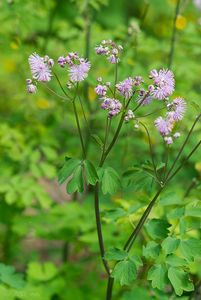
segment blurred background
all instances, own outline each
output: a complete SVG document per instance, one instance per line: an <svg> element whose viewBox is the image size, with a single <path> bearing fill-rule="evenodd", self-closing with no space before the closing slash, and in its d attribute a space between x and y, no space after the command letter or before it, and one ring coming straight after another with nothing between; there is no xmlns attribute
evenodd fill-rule
<svg viewBox="0 0 201 300"><path fill-rule="evenodd" d="M107 82L113 78L113 67L94 53L94 47L104 39L113 39L124 47L118 80L131 76L140 75L147 79L150 69L170 66L176 77L176 90L174 95L184 97L188 105L186 116L180 127L182 135L181 140L172 148L171 157L175 157L179 147L200 109L201 76L201 1L182 0L176 22L176 40L173 55L170 56L173 25L177 0L171 0L39 0L0 0L0 55L1 59L0 78L0 163L1 167L0 186L0 273L0 299L5 300L23 299L30 300L90 300L103 299L105 288L104 272L99 257L93 208L93 197L89 191L82 200L75 201L65 192L65 186L58 187L57 174L64 161L64 156L77 157L81 154L72 108L51 94L41 86L35 95L27 95L25 80L31 76L28 64L28 56L35 51L43 57L46 53L54 60L70 51L77 51L91 61L92 67L87 81L88 85L83 91L88 100L85 104L88 115L92 110L93 131L103 135L106 115L103 111L92 109L98 105L94 89L97 77L102 76ZM111 199L107 196L102 199L101 205L106 246L115 245L121 247L131 229L130 216L133 222L138 220L142 209L148 202L149 194L147 178L142 177L139 190L137 181L134 187L120 192ZM192 158L185 170L176 178L162 198L163 206L152 214L162 215L174 209L190 186L193 185L194 201L201 200L199 186L201 171L201 158L199 150ZM122 134L121 139L107 161L120 172L135 163L149 159L147 140L143 132L134 133L131 127ZM156 290L145 280L149 262L146 262L145 267L141 273L138 282L133 284L132 289L115 287L114 299L128 300L133 299L177 299L171 288L163 293ZM200 218L191 214L184 222L187 229L193 227L193 234L198 237L200 233ZM162 140L152 124L153 128L153 141L159 161L163 155ZM199 124L183 154L185 155L201 137ZM97 144L91 141L89 148L89 155L92 160L97 160ZM200 280L201 272L198 265L193 264L191 271L196 282ZM142 245L147 239L145 232L136 246L139 255ZM67 81L65 73L57 66L57 71L63 83ZM56 82L52 82L51 87L59 92ZM190 299L188 294L181 299ZM145 108L144 112L149 112L150 108ZM146 122L153 124L153 119ZM170 216L174 225L174 217Z"/></svg>

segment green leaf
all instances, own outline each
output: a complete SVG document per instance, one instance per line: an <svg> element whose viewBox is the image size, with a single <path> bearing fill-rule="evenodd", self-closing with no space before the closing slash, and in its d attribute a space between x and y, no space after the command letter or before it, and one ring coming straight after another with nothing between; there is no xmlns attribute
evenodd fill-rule
<svg viewBox="0 0 201 300"><path fill-rule="evenodd" d="M129 257L131 261L132 260L134 262L137 268L137 269L142 266L143 266L143 263L140 257L141 256L135 255Z"/></svg>
<svg viewBox="0 0 201 300"><path fill-rule="evenodd" d="M170 213L167 214L168 219L177 219L181 218L184 214L185 212L185 208L183 207L179 207L181 208L176 208L171 210Z"/></svg>
<svg viewBox="0 0 201 300"><path fill-rule="evenodd" d="M166 238L162 243L162 248L165 252L167 254L173 253L178 248L180 241L177 239L169 236L169 237Z"/></svg>
<svg viewBox="0 0 201 300"><path fill-rule="evenodd" d="M114 277L116 281L119 281L121 285L129 285L135 279L137 275L137 271L135 263L131 260L129 259L127 260L121 261L116 264L112 273L112 277Z"/></svg>
<svg viewBox="0 0 201 300"><path fill-rule="evenodd" d="M105 259L108 260L121 260L125 259L128 255L129 254L125 251L117 248L112 248L108 250L105 254Z"/></svg>
<svg viewBox="0 0 201 300"><path fill-rule="evenodd" d="M87 160L86 160L83 162L84 164L86 174L86 178L87 184L95 185L98 180L98 175L95 168L91 162Z"/></svg>
<svg viewBox="0 0 201 300"><path fill-rule="evenodd" d="M171 225L164 219L151 219L145 226L147 231L151 238L156 239L163 239L167 237L168 233L168 229Z"/></svg>
<svg viewBox="0 0 201 300"><path fill-rule="evenodd" d="M162 291L167 283L167 270L165 266L160 264L158 264L151 267L148 273L148 275L147 279L152 281L152 286L153 288L157 288Z"/></svg>
<svg viewBox="0 0 201 300"><path fill-rule="evenodd" d="M186 209L185 216L196 217L201 218L201 208L199 207L192 207L194 208L190 208Z"/></svg>
<svg viewBox="0 0 201 300"><path fill-rule="evenodd" d="M193 291L194 289L193 283L189 280L188 274L181 269L176 268L174 267L170 267L168 271L168 277L177 295L180 296L182 295L183 291Z"/></svg>
<svg viewBox="0 0 201 300"><path fill-rule="evenodd" d="M11 266L7 266L4 264L0 263L0 282L2 282L5 284L9 285L9 286L17 289L21 289L25 286L25 282L23 278L23 275L18 273L15 273L15 268Z"/></svg>
<svg viewBox="0 0 201 300"><path fill-rule="evenodd" d="M179 267L186 266L187 265L187 261L184 259L175 255L171 254L172 255L168 255L166 258L166 263L174 267L175 265L175 267Z"/></svg>
<svg viewBox="0 0 201 300"><path fill-rule="evenodd" d="M78 165L78 166L75 170L70 181L67 183L66 188L68 193L71 194L77 191L81 193L84 191L84 187L83 172L82 174L83 169L82 165Z"/></svg>
<svg viewBox="0 0 201 300"><path fill-rule="evenodd" d="M102 178L101 183L102 181L102 190L103 194L107 194L108 193L112 195L113 194L117 191L120 186L120 181L119 176L116 171L112 168L110 167L108 167L104 169Z"/></svg>
<svg viewBox="0 0 201 300"><path fill-rule="evenodd" d="M147 243L146 247L143 246L143 256L147 258L148 259L156 259L159 255L161 250L161 246L155 242L153 241L151 241Z"/></svg>
<svg viewBox="0 0 201 300"><path fill-rule="evenodd" d="M62 184L73 172L80 162L78 159L70 158L66 158L66 160L63 166L60 170L58 174L58 180L59 184Z"/></svg>
<svg viewBox="0 0 201 300"><path fill-rule="evenodd" d="M195 257L200 257L201 255L201 240L195 239L196 238L191 238L187 240L182 240L181 239L179 248L184 257L189 261L193 261Z"/></svg>
<svg viewBox="0 0 201 300"><path fill-rule="evenodd" d="M41 264L37 262L32 262L28 264L28 269L27 273L29 278L30 279L38 281L46 281L52 279L57 273L57 268L53 263L49 262L48 262Z"/></svg>

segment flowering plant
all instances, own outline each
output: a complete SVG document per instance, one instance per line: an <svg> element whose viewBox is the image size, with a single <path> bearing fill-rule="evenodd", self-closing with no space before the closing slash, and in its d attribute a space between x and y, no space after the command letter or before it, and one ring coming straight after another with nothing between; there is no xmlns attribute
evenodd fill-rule
<svg viewBox="0 0 201 300"><path fill-rule="evenodd" d="M128 285L136 278L138 269L142 266L142 259L130 253L134 244L159 197L179 171L180 171L200 145L200 140L183 160L179 161L196 125L200 119L201 114L197 115L189 131L172 164L170 164L169 155L174 144L181 134L179 130L180 123L185 115L187 104L182 97L171 98L175 89L175 80L173 72L167 69L151 70L146 80L137 73L135 77L130 76L119 81L119 68L123 47L110 40L104 40L95 49L96 55L105 56L108 62L114 66L114 82L106 81L101 77L97 77L97 84L93 87L98 99L99 107L105 111L106 127L103 141L97 136L93 135L101 150L98 165L89 159L84 134L77 108L79 104L82 109L83 116L86 122L87 131L92 137L92 130L85 111L85 104L80 94L80 83L85 80L94 67L88 60L82 57L76 52L70 52L66 55L60 56L57 61L59 66L64 69L68 69L68 81L63 84L60 80L55 70L54 60L46 56L42 57L35 53L29 56L29 63L32 74L32 79L26 79L28 93L36 93L38 84L43 82L48 91L69 102L73 108L82 151L82 158L66 158L63 166L59 172L58 179L60 184L67 182L67 193L72 194L77 192L81 194L93 186L95 214L97 231L100 253L108 280L106 300L112 299L112 294L114 279L122 285ZM155 195L151 195L149 203L124 244L121 248L111 247L106 252L102 229L100 209L100 196L108 194L114 195L120 186L120 175L110 166L105 166L108 157L117 142L123 127L127 123L131 124L134 136L137 131L144 130L147 136L147 142L149 150L151 164L140 166L140 170L146 172L146 176L153 179ZM148 279L151 280L153 288L163 289L168 281L172 284L176 294L181 295L183 291L191 291L193 286L185 269L185 264L179 264L175 251L180 247L186 257L187 241L180 241L167 233L169 225L166 220L152 219L148 223L148 231L151 237L162 240L165 257L162 263L152 266L148 273ZM166 153L162 165L157 164L150 129L153 124L161 137L158 144L163 144ZM160 252L157 242L151 241L143 252L145 257L155 258ZM138 172L139 168L133 167L123 173L122 178L128 181ZM47 84L55 78L63 95L59 94ZM145 106L150 107L150 112L144 115L140 112ZM145 120L152 116L156 116L151 125L147 125ZM160 106L155 110L151 110L153 102ZM116 120L113 133L111 130L112 123ZM174 268L179 265L179 269Z"/></svg>

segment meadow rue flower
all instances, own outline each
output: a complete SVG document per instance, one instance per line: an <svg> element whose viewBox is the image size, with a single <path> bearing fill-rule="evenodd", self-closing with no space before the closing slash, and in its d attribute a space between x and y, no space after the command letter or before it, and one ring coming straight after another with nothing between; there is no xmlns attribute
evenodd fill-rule
<svg viewBox="0 0 201 300"><path fill-rule="evenodd" d="M41 57L35 53L34 53L30 55L28 60L29 62L29 63L34 80L35 79L42 82L47 82L51 80L52 75L51 68L53 64L53 60L48 57L49 56Z"/></svg>
<svg viewBox="0 0 201 300"><path fill-rule="evenodd" d="M57 61L59 65L63 68L64 68L66 63L66 59L62 56L60 56Z"/></svg>
<svg viewBox="0 0 201 300"><path fill-rule="evenodd" d="M154 84L155 88L153 92L152 93L153 97L154 97L160 100L164 99L172 94L174 90L175 82L173 72L167 69L160 69L159 72L156 70L152 70L150 73L150 78L153 79Z"/></svg>
<svg viewBox="0 0 201 300"><path fill-rule="evenodd" d="M37 89L36 85L32 84L27 84L27 92L31 94L36 93Z"/></svg>
<svg viewBox="0 0 201 300"><path fill-rule="evenodd" d="M145 81L143 79L141 76L137 76L133 79L135 80L134 85L136 86L138 86Z"/></svg>
<svg viewBox="0 0 201 300"><path fill-rule="evenodd" d="M101 96L105 96L107 91L107 87L108 86L99 84L94 88L96 89L94 89L96 94Z"/></svg>
<svg viewBox="0 0 201 300"><path fill-rule="evenodd" d="M108 117L111 118L115 116L121 111L122 105L117 99L105 97L101 105L101 106L104 110L108 110L109 112L109 113Z"/></svg>
<svg viewBox="0 0 201 300"><path fill-rule="evenodd" d="M164 141L169 145L173 143L173 141L172 137L164 137Z"/></svg>
<svg viewBox="0 0 201 300"><path fill-rule="evenodd" d="M185 113L186 109L186 103L184 99L180 97L178 97L173 100L171 104L168 105L168 107L170 110L171 111L167 113L168 117L173 119L173 121L177 121L182 120L183 117Z"/></svg>
<svg viewBox="0 0 201 300"><path fill-rule="evenodd" d="M173 137L176 139L180 137L181 134L179 132L175 132L177 133L174 133Z"/></svg>
<svg viewBox="0 0 201 300"><path fill-rule="evenodd" d="M117 84L116 83L116 87L120 94L127 99L130 98L133 94L133 90L134 80L130 77L121 82Z"/></svg>
<svg viewBox="0 0 201 300"><path fill-rule="evenodd" d="M155 125L157 129L162 136L165 136L172 132L173 127L173 123L168 119L165 119L160 116L160 117L157 118L154 122Z"/></svg>
<svg viewBox="0 0 201 300"><path fill-rule="evenodd" d="M117 45L114 41L110 40L103 40L100 45L95 47L95 50L96 54L106 56L109 62L113 64L118 63L120 61L119 56L120 52L124 49L123 48L121 45Z"/></svg>
<svg viewBox="0 0 201 300"><path fill-rule="evenodd" d="M82 61L81 63L77 65L75 64L69 68L69 72L70 80L73 82L77 82L82 81L88 76L88 72L90 68L90 63L87 61Z"/></svg>
<svg viewBox="0 0 201 300"><path fill-rule="evenodd" d="M126 121L124 122L129 122L132 118L133 120L135 116L132 110L128 110L128 111L125 116L124 120Z"/></svg>

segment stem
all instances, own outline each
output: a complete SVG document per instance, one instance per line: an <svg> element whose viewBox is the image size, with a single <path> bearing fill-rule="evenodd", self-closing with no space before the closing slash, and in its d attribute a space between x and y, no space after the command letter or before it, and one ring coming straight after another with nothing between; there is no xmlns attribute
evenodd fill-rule
<svg viewBox="0 0 201 300"><path fill-rule="evenodd" d="M186 163L193 154L198 148L201 144L201 139L198 143L192 150L184 160L181 164L170 177L166 179L166 183L170 181L180 170Z"/></svg>
<svg viewBox="0 0 201 300"><path fill-rule="evenodd" d="M67 93L63 87L59 79L59 78L55 72L53 72L54 75L61 89L66 96L71 100L73 100Z"/></svg>
<svg viewBox="0 0 201 300"><path fill-rule="evenodd" d="M99 199L99 186L97 182L94 188L95 198L95 208L96 224L98 237L100 252L103 264L108 275L110 275L110 270L108 265L107 262L104 257L105 253L103 237L102 233L101 220L100 216Z"/></svg>
<svg viewBox="0 0 201 300"><path fill-rule="evenodd" d="M110 144L105 152L106 153L103 153L99 166L101 167L104 163L104 162L114 145L118 137L123 124L126 111L127 107L128 107L130 102L132 98L133 97L130 97L123 111L120 119L119 124L116 131L114 136Z"/></svg>
<svg viewBox="0 0 201 300"><path fill-rule="evenodd" d="M179 12L181 1L182 0L177 0L177 2L175 10L175 15L173 21L173 25L172 36L170 45L170 49L168 63L168 68L171 68L173 60L174 52L175 48L176 36L176 22Z"/></svg>
<svg viewBox="0 0 201 300"><path fill-rule="evenodd" d="M129 252L133 244L145 222L155 203L158 197L162 191L164 187L161 187L156 194L152 200L149 204L147 208L143 214L141 218L136 227L128 239L124 246L124 251L125 249L128 253Z"/></svg>
<svg viewBox="0 0 201 300"><path fill-rule="evenodd" d="M73 101L73 107L76 120L77 126L78 131L79 135L82 148L83 155L83 159L84 159L86 158L86 154L85 150L84 143L81 131L79 120L76 107L75 101Z"/></svg>
<svg viewBox="0 0 201 300"><path fill-rule="evenodd" d="M174 167L176 164L182 153L184 148L188 141L196 124L199 120L201 116L201 114L199 114L195 120L185 140L178 153L172 165L167 174L166 179L167 180L170 174L174 168Z"/></svg>
<svg viewBox="0 0 201 300"><path fill-rule="evenodd" d="M53 90L50 88L45 84L42 85L53 94L58 97L64 100L67 100L67 98L62 96L58 94Z"/></svg>
<svg viewBox="0 0 201 300"><path fill-rule="evenodd" d="M144 123L140 122L139 122L144 128L147 134L149 143L150 153L152 161L152 163L154 171L155 176L157 180L159 180L160 183L160 178L158 178L158 176L156 166L154 159L153 147L152 146L150 135L148 129Z"/></svg>
<svg viewBox="0 0 201 300"><path fill-rule="evenodd" d="M114 278L110 277L109 276L107 288L106 300L111 300L112 298L112 293L114 281Z"/></svg>
<svg viewBox="0 0 201 300"><path fill-rule="evenodd" d="M116 87L118 75L118 64L116 61L115 66L115 74L114 87L114 99L116 95Z"/></svg>
<svg viewBox="0 0 201 300"><path fill-rule="evenodd" d="M196 150L197 150L201 143L201 140L200 140L197 145L196 145L185 159L184 161L177 169L172 175L172 176L165 181L164 186L160 188L152 200L149 204L147 208L143 214L141 218L136 227L130 236L125 244L124 249L125 250L128 252L129 252L133 244L142 228L148 217L158 197L166 186L169 181L173 179L173 178L180 170L184 165L190 158Z"/></svg>

